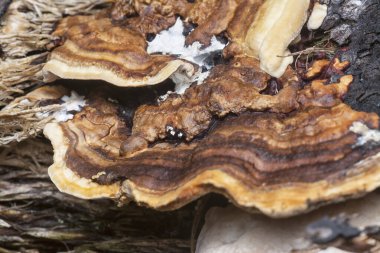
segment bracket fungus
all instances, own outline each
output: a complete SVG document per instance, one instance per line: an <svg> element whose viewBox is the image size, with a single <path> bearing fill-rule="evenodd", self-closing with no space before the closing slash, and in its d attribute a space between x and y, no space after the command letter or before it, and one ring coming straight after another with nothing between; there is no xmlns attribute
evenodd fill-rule
<svg viewBox="0 0 380 253"><path fill-rule="evenodd" d="M293 62L293 56L287 56L291 53L287 48L292 41L299 35L302 28L307 19L307 13L310 2L309 0L289 0L285 1L271 0L266 0L258 11L257 15L246 36L247 53L259 59L260 59L260 65L263 70L275 77L279 77L284 73L287 66Z"/></svg>
<svg viewBox="0 0 380 253"><path fill-rule="evenodd" d="M195 73L195 68L192 64L185 61L168 56L158 55L149 55L146 51L147 42L141 34L128 28L113 25L110 19L104 18L99 13L99 16L79 16L69 17L61 21L53 35L63 38L63 45L53 50L48 61L44 67L44 71L51 73L62 78L93 80L100 79L118 86L140 86L156 84L164 81L174 73L179 70L185 77L190 77Z"/></svg>
<svg viewBox="0 0 380 253"><path fill-rule="evenodd" d="M174 51L169 55L148 54L146 38L159 33L175 25L176 15L180 15L188 27L194 24L198 27L191 28L186 36L184 47L197 43L203 47L211 46L213 37L224 33L231 44L224 52L224 56L246 55L260 59L260 68L276 78L284 74L289 64L293 62L293 57L289 55L288 46L299 34L306 21L310 0L301 0L237 1L229 0L218 1L212 0L191 3L187 1L144 1L138 0L132 1L118 0L112 10L91 16L85 16L67 17L61 21L53 35L59 37L58 47L53 50L47 63L44 68L46 80L53 80L55 76L71 79L99 79L122 87L152 85L163 81L177 73L176 80L186 79L188 83L195 80L193 76L197 74L197 66L181 59ZM247 19L246 25L240 26L242 19Z"/></svg>
<svg viewBox="0 0 380 253"><path fill-rule="evenodd" d="M156 107L154 116L160 121L146 122L141 126L135 125L136 118L151 118L149 111L139 108L132 125L125 123L125 119L117 113L119 105L108 101L97 94L88 96L88 105L71 120L63 123L49 123L43 132L52 142L55 152L54 163L49 169L49 175L61 191L83 198L109 197L135 201L153 208L166 210L177 208L209 192L217 192L225 195L238 206L248 209L257 209L270 216L279 217L295 215L328 203L359 196L379 186L380 167L378 166L380 146L376 139L368 140L372 145L364 145L360 135L364 134L351 127L358 121L369 129L378 129L379 119L376 114L355 111L341 102L340 98L346 89L348 76L341 78L341 83L326 85L326 89L312 92L313 84L296 90L291 109L277 109L261 112L256 109L235 111L235 115L226 115L230 110L223 112L223 102L230 100L230 91L221 84L212 89L213 74L204 85L189 88L182 96L185 105L191 101L192 96L201 98L199 91L211 94L216 99L213 103L211 98L195 100L193 106L186 109L171 112L166 103L178 104L171 98ZM151 144L137 145L140 149L128 155L119 156L120 147L131 138L138 144L141 140L134 138L134 132L141 128L140 135L150 136L155 128L177 132L188 133L174 125L169 130L165 124L169 120L183 117L182 126L196 129L201 125L192 123L192 119L201 119L214 106L212 112L219 114L211 129L205 128L206 134L195 139L170 141L165 137L162 142L151 138ZM228 74L241 81L240 86L251 80L252 93L265 87L252 85L257 79L259 84L268 77L260 70L255 74L245 76L232 73ZM248 91L235 94L234 108L243 108ZM291 98L258 93L256 97L270 100L267 96L279 97L288 105ZM199 112L198 108L206 108L204 112ZM275 109L277 103L269 103ZM144 128L150 124L151 128Z"/></svg>
<svg viewBox="0 0 380 253"><path fill-rule="evenodd" d="M169 135L174 135L167 131L168 127L176 129L181 133L181 138L185 139L189 141L199 134L207 129L212 120L213 116L222 117L230 113L240 113L248 110L263 111L269 111L287 113L298 107L296 100L299 84L294 76L293 71L289 69L287 74L283 78L277 81L282 83L283 87L275 96L260 93L267 87L266 84L270 81L270 76L259 69L257 60L249 57L237 58L227 65L219 65L213 68L210 75L202 85L189 87L182 96L170 96L158 106L146 105L139 107L135 113L132 135L122 146L122 154L129 154L135 152L138 148L146 146L149 142L153 142L159 139L164 139Z"/></svg>
<svg viewBox="0 0 380 253"><path fill-rule="evenodd" d="M121 0L111 9L92 16L65 17L58 25L54 35L59 37L44 70L59 77L77 79L100 79L121 87L153 85L180 76L192 83L182 94L170 93L164 101L149 101L133 107L106 99L109 95L106 90L85 91L86 106L69 121L48 123L43 132L51 141L55 151L54 163L49 169L49 176L61 191L86 199L105 197L126 201L132 201L157 209L168 210L178 208L210 191L223 194L239 207L251 210L257 209L270 216L277 217L291 216L330 203L362 195L380 186L380 144L377 137L371 138L380 126L377 114L355 111L342 102L354 77L343 72L349 63L339 61L337 57L315 61L307 72L300 75L289 64L293 61L293 57L280 57L289 53L288 46L299 34L307 19L310 4L309 0L198 1L194 3L187 1L129 1ZM197 53L219 51L221 60L207 69L209 75L198 83L194 77L202 71L202 63L191 60L193 55L169 50L154 50L157 41L173 34L184 34L180 41L184 48ZM217 50L213 49L213 42L223 34L229 42L217 44ZM132 112L127 116L119 112L123 107ZM157 14L159 23L152 23ZM248 21L241 24L241 18ZM116 89L109 84L108 89Z"/></svg>

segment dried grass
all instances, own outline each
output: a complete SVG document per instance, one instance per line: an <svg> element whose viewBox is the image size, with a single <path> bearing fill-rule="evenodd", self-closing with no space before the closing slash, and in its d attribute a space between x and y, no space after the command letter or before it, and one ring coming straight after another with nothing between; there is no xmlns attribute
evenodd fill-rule
<svg viewBox="0 0 380 253"><path fill-rule="evenodd" d="M21 143L14 143L0 148L0 166L5 166L14 167L27 170L30 170L41 176L47 176L47 167L51 165L53 161L53 151L51 145L47 142L42 139L31 138Z"/></svg>
<svg viewBox="0 0 380 253"><path fill-rule="evenodd" d="M19 102L7 107L0 111L0 146L6 145L10 143L15 141L19 142L32 136L35 136L42 131L46 124L52 121L54 117L50 115L54 114L53 113L62 109L63 105L56 104L44 106L39 106L38 102L31 104L25 105L21 102Z"/></svg>
<svg viewBox="0 0 380 253"><path fill-rule="evenodd" d="M23 94L24 90L32 85L42 82L43 78L41 69L45 63L38 63L44 61L48 53L46 52L40 54L16 59L8 58L1 62L0 63L0 107L5 105L14 98L14 96Z"/></svg>

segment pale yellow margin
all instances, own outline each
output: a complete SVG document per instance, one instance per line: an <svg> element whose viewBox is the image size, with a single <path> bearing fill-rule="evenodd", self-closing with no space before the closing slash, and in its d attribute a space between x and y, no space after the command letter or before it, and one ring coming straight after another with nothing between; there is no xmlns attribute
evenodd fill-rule
<svg viewBox="0 0 380 253"><path fill-rule="evenodd" d="M45 136L50 139L54 149L54 163L48 169L48 173L51 179L60 191L84 199L92 199L105 197L110 198L117 198L120 194L120 184L116 183L111 185L100 185L88 179L82 178L77 175L71 170L67 166L65 162L65 157L69 144L69 140L65 137L61 128L58 123L50 123L45 126L44 131Z"/></svg>
<svg viewBox="0 0 380 253"><path fill-rule="evenodd" d="M60 191L82 198L88 199L105 197L114 198L125 195L130 199L157 209L168 209L180 207L193 199L212 191L221 193L228 196L236 205L246 208L256 208L269 216L278 217L285 217L312 210L320 205L360 196L365 193L370 192L380 186L380 153L370 157L353 165L350 169L351 173L334 180L325 180L312 183L294 183L273 187L263 185L252 189L218 168L212 168L199 174L184 184L165 192L152 191L138 186L130 180L125 180L120 187L118 183L107 186L100 185L89 180L79 177L66 166L64 159L68 144L68 140L64 137L61 127L55 123L50 123L45 128L44 133L52 142L54 149L54 163L49 169L49 175Z"/></svg>
<svg viewBox="0 0 380 253"><path fill-rule="evenodd" d="M168 192L153 193L140 188L131 181L127 180L123 183L123 192L126 192L133 197L135 201L146 204L154 208L161 208L167 206L176 201L187 196L199 196L211 191L203 186L212 185L216 192L220 192L230 197L233 202L237 205L246 208L256 208L269 216L278 217L286 217L312 210L324 204L341 201L348 198L359 197L365 193L370 192L380 186L380 153L379 153L353 165L350 171L356 171L356 175L344 175L340 180L330 181L325 180L312 183L295 183L275 187L263 186L259 188L250 188L223 171L215 169L206 171L202 173L178 188Z"/></svg>
<svg viewBox="0 0 380 253"><path fill-rule="evenodd" d="M55 59L50 59L45 65L43 69L45 77L49 72L59 77L65 79L92 80L102 80L121 87L135 87L151 85L157 84L162 82L169 78L175 72L183 70L190 76L195 73L194 66L190 63L180 60L175 60L168 62L166 66L161 69L155 76L150 76L148 75L143 78L139 79L134 79L132 78L126 79L119 76L110 70L104 68L100 68L96 66L87 66L83 67L79 66L69 66L66 62Z"/></svg>

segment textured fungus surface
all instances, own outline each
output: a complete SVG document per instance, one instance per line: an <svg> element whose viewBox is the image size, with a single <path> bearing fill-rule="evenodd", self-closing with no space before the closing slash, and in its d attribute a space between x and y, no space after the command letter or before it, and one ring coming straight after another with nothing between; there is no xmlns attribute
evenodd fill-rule
<svg viewBox="0 0 380 253"><path fill-rule="evenodd" d="M175 23L176 15L185 16L190 11L192 4L186 0L155 0L151 1L141 0L117 0L111 12L111 16L113 20L124 24L130 28L138 31L145 35L151 34L155 34L170 27Z"/></svg>
<svg viewBox="0 0 380 253"><path fill-rule="evenodd" d="M288 54L288 46L298 35L307 18L310 1L258 1L164 1L137 1L118 1L112 10L93 16L67 17L59 24L54 35L60 37L60 46L53 50L45 69L61 77L80 79L101 79L120 86L142 86L161 82L179 71L189 79L198 70L196 66L173 55L147 54L147 39L173 25L179 13L184 20L187 44L199 41L207 46L213 36L222 34L228 37L228 44L222 53L224 58L210 70L207 78L199 85L194 83L182 94L168 94L163 101L146 101L132 108L122 101L114 102L112 93L104 90L85 92L87 106L67 122L48 124L43 131L55 147L54 163L49 169L49 176L61 191L83 198L107 197L117 199L121 202L132 201L154 208L167 210L178 208L210 191L223 194L237 206L252 210L258 209L268 215L277 217L290 216L313 209L321 205L359 196L380 187L380 145L378 138L379 119L377 114L355 111L342 102L353 80L353 76L344 74L350 63L335 56L330 59L314 60L306 72L294 71L289 65L293 57L278 57ZM241 26L241 17L248 21ZM146 21L153 19L159 20L155 23Z"/></svg>
<svg viewBox="0 0 380 253"><path fill-rule="evenodd" d="M340 103L343 97L352 81L352 76L348 75L341 77L338 83L326 84L327 80L322 79L313 81L302 89L298 79L290 68L281 79L273 79L267 74L260 70L258 62L252 58L251 57L236 58L227 65L219 65L213 69L208 79L201 86L192 86L182 96L172 95L159 105L144 105L138 108L135 114L132 135L122 146L122 153L128 155L145 147L151 142L169 137L175 137L189 141L208 128L214 117L222 117L230 113L240 113L248 110L259 111L267 111L279 113L287 113L299 108L304 108L310 106L334 106ZM322 69L321 65L328 65L329 61L322 60L313 65L305 76L311 77L312 72L315 78ZM273 83L275 87L273 94L264 94ZM343 63L337 61L336 68L346 67Z"/></svg>
<svg viewBox="0 0 380 253"><path fill-rule="evenodd" d="M45 135L51 140L55 150L54 163L48 170L53 182L63 191L84 198L109 197L132 201L158 209L172 209L177 208L200 196L210 192L217 192L226 195L237 205L248 209L257 208L270 216L287 216L315 208L320 205L350 197L358 196L377 187L379 183L379 168L378 164L380 147L378 143L362 146L357 145L359 135L349 130L355 122L361 122L371 129L378 129L378 117L374 114L356 112L340 102L338 89L331 88L316 92L314 98L318 103L309 103L298 102L299 109L288 114L269 112L255 112L249 111L227 116L222 120L216 120L205 136L197 138L190 142L178 140L174 141L155 142L128 156L119 156L120 145L129 139L132 126L118 114L118 104L111 103L97 94L88 98L88 105L70 121L63 123L51 123L45 129ZM312 85L307 85L304 90L299 90L296 100L312 89ZM221 89L219 97L226 99L229 93ZM325 87L348 86L343 81L339 84L330 84ZM183 96L188 96L197 90L189 89ZM179 111L175 118L187 114ZM243 98L245 93L235 94ZM199 87L208 87L207 83ZM170 118L172 114L168 113L166 117ZM163 106L162 113L166 113Z"/></svg>
<svg viewBox="0 0 380 253"><path fill-rule="evenodd" d="M54 50L44 68L44 71L53 73L59 77L73 79L100 79L119 86L140 86L156 84L165 80L177 71L183 72L183 75L189 77L193 75L195 71L195 67L191 64L181 60L168 56L156 55L150 56L146 51L147 43L142 35L137 32L121 26L114 26L109 18L105 18L100 14L96 16L81 16L69 17L61 21L53 35L58 36L62 39L62 45Z"/></svg>
<svg viewBox="0 0 380 253"><path fill-rule="evenodd" d="M182 60L174 54L170 56L156 55L150 55L146 52L147 42L162 30L166 30L175 24L176 15L182 16L186 24L185 41L187 46L197 43L205 47L210 46L213 36L219 35L229 40L230 44L223 53L226 58L237 56L250 56L260 60L260 67L265 71L275 77L282 76L293 59L289 54L288 46L299 34L306 21L310 0L271 0L265 2L261 0L245 1L224 0L220 1L212 0L191 2L187 1L145 1L139 0L129 1L121 0L116 2L112 9L93 16L68 17L61 21L53 35L58 36L60 46L53 51L44 69L46 73L51 73L61 78L80 79L100 79L119 86L140 86L156 84L162 82L176 72L188 79L196 73L196 66ZM44 80L53 80L51 75ZM246 20L242 26L241 20Z"/></svg>
<svg viewBox="0 0 380 253"><path fill-rule="evenodd" d="M212 71L208 79L201 86L194 85L187 90L183 96L175 95L171 96L159 105L155 106L145 105L140 107L135 113L133 131L133 137L123 145L123 149L127 152L135 150L135 142L136 138L141 138L140 144L143 139L152 142L158 139L162 139L168 136L173 135L189 141L199 134L207 129L214 116L222 117L230 113L239 113L247 110L281 112L285 113L293 110L298 107L296 100L297 92L299 85L290 68L284 78L277 81L283 85L283 87L276 96L261 94L266 87L270 80L270 76L259 69L257 61L252 58L246 57L234 59L229 65L218 65ZM176 128L175 134L170 133Z"/></svg>

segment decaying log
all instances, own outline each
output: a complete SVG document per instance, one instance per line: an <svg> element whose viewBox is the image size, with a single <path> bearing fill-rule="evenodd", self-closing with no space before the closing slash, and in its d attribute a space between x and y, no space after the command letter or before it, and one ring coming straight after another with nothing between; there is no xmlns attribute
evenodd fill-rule
<svg viewBox="0 0 380 253"><path fill-rule="evenodd" d="M344 57L354 63L349 71L358 77L354 81L351 89L346 98L346 102L352 106L356 110L368 111L380 113L380 103L379 105L380 96L380 21L379 17L380 13L380 1L366 1L371 3L359 18L351 36L351 41L349 45L350 50L344 53Z"/></svg>
<svg viewBox="0 0 380 253"><path fill-rule="evenodd" d="M37 138L24 141L18 144L12 144L0 148L0 252L143 252L190 252L195 227L199 222L200 216L196 211L194 203L175 211L165 212L154 211L131 204L121 207L111 200L83 200L59 192L49 179L46 168L53 163L52 157L53 151L47 139ZM380 5L378 0L358 1L345 0L335 1L323 1L329 4L328 16L321 28L329 31L333 40L346 49L339 53L342 59L348 59L352 64L348 72L354 76L353 84L344 101L355 109L380 113L379 99L380 93L379 83L380 77L379 59L380 55L380 30L379 18ZM6 19L6 10L12 7L10 3L19 2L26 10L38 12L43 8L44 14L38 24L43 26L43 30L30 34L12 35L0 33L0 106L6 105L13 97L34 85L42 82L41 70L44 65L54 24L65 15L94 13L99 5L109 2L101 0L85 1L78 0L82 5L71 4L69 8L65 8L60 5L53 8L50 4L61 1L20 0L18 1L0 0L0 23ZM354 250L348 239L345 245L347 250ZM76 1L62 1L69 4ZM6 29L3 22L0 29ZM360 1L364 4L356 6ZM51 21L44 22L44 18ZM375 241L377 248L379 243Z"/></svg>

